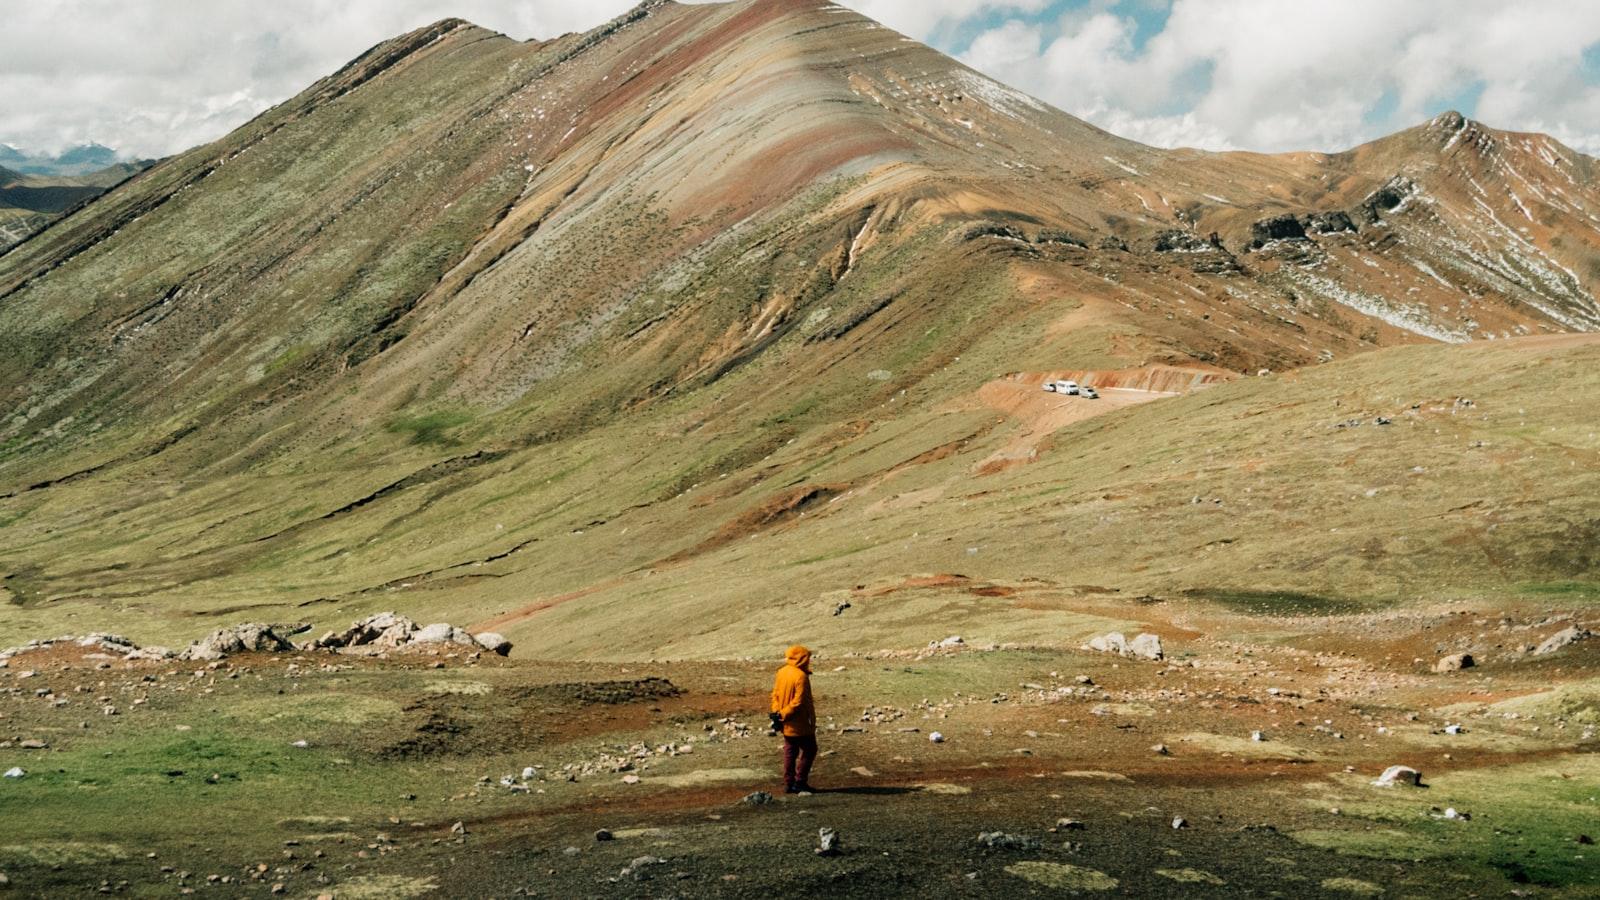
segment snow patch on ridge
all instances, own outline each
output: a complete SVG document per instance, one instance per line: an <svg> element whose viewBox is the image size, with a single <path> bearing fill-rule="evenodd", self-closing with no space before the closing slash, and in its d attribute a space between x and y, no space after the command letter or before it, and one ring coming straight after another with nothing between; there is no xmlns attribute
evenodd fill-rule
<svg viewBox="0 0 1600 900"><path fill-rule="evenodd" d="M955 79L964 92L982 101L995 110L1012 118L1022 120L1026 111L1043 112L1047 109L1044 104L1028 95L974 72L960 71L955 74Z"/></svg>

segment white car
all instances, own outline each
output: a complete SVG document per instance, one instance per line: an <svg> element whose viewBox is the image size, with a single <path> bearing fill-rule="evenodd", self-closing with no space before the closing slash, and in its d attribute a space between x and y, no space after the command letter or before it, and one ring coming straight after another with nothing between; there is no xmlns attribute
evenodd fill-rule
<svg viewBox="0 0 1600 900"><path fill-rule="evenodd" d="M1046 392L1056 392L1056 383L1052 381L1046 381L1043 385L1043 390Z"/></svg>
<svg viewBox="0 0 1600 900"><path fill-rule="evenodd" d="M1083 385L1079 390L1080 395L1087 399L1098 399L1100 395L1094 387L1086 385Z"/></svg>
<svg viewBox="0 0 1600 900"><path fill-rule="evenodd" d="M1075 395L1080 394L1080 387L1076 382L1068 380L1059 380L1054 382L1054 386L1055 392L1060 394Z"/></svg>

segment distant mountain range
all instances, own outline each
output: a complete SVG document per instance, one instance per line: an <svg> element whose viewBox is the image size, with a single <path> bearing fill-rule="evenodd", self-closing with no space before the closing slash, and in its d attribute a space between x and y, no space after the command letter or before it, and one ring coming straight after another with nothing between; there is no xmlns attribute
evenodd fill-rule
<svg viewBox="0 0 1600 900"><path fill-rule="evenodd" d="M26 171L0 166L0 253L20 242L61 216L152 165L152 160L135 162L118 162L80 174L47 174L36 171L39 167ZM60 162L63 169L75 168L87 160L103 157L100 151L111 152L108 148L95 146L79 148L85 152L69 160L78 151L71 151L51 160ZM22 155L8 146L0 146L0 153L16 156Z"/></svg>
<svg viewBox="0 0 1600 900"><path fill-rule="evenodd" d="M70 176L89 175L127 161L112 148L96 143L88 143L71 148L57 155L50 155L29 153L9 144L0 143L0 167L22 175Z"/></svg>

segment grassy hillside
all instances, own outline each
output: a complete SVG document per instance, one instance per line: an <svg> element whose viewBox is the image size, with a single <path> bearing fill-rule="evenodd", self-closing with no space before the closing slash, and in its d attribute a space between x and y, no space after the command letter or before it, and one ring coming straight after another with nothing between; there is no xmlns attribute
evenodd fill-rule
<svg viewBox="0 0 1600 900"><path fill-rule="evenodd" d="M1596 199L1592 161L1538 136L1510 135L1451 115L1344 154L1200 154L1141 147L1051 109L848 11L806 0L711 5L645 4L593 32L526 44L450 19L384 43L218 142L166 160L0 258L0 555L0 641L83 620L171 643L237 616L342 622L365 609L497 624L539 655L740 655L806 627L858 647L925 642L928 630L969 629L997 640L1072 642L1146 595L1188 604L1346 613L1439 598L1586 597L1593 567L1592 439L1572 410L1595 392L1590 345L1553 336L1598 326L1586 209ZM1042 379L1070 375L1118 389L1091 403L1042 392ZM1061 599L1104 597L1104 616L1064 612Z"/></svg>
<svg viewBox="0 0 1600 900"><path fill-rule="evenodd" d="M397 420L337 457L195 481L161 474L160 459L133 465L127 480L79 479L4 500L8 604L0 628L17 635L88 618L150 640L204 628L186 619L204 614L341 623L361 611L401 607L419 616L492 621L535 655L710 656L769 651L798 634L852 649L916 645L952 632L999 642L1074 644L1107 623L1080 615L1082 598L1102 598L1108 621L1130 617L1140 596L1263 613L1356 613L1454 598L1498 606L1593 599L1596 434L1568 412L1600 391L1600 343L1575 337L1381 351L1287 375L1252 378L1120 409L1047 432L982 402L969 355L945 373L953 399L929 403L911 393L880 395L879 412L842 424L806 410L817 398L786 397L779 418L718 398L670 403L580 436L516 448L481 438L491 424L466 415ZM731 396L760 391L759 366L728 383ZM879 384L860 370L850 376L869 390ZM848 617L828 615L844 599L853 603ZM1097 403L1038 393L1056 404Z"/></svg>

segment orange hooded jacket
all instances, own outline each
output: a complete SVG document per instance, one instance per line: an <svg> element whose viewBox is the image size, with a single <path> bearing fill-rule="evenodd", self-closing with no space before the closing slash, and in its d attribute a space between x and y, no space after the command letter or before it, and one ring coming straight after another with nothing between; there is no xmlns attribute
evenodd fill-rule
<svg viewBox="0 0 1600 900"><path fill-rule="evenodd" d="M815 731L815 713L809 680L811 652L805 647L797 645L789 648L786 654L786 664L777 671L771 699L771 711L777 713L782 717L783 733L786 737L800 737L813 735Z"/></svg>

